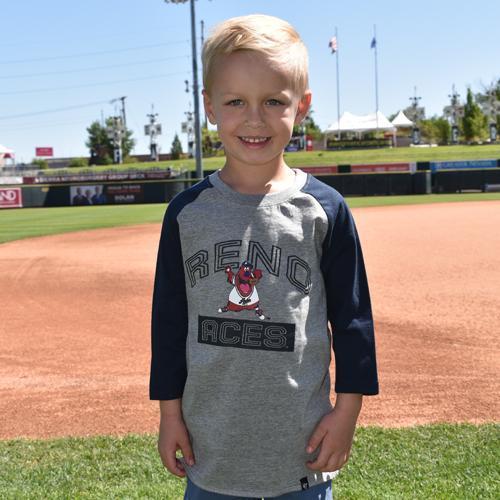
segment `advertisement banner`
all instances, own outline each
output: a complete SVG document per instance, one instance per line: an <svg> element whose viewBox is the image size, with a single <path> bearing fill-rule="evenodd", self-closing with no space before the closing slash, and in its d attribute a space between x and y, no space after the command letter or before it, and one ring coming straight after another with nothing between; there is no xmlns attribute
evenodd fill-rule
<svg viewBox="0 0 500 500"><path fill-rule="evenodd" d="M171 169L163 171L116 173L109 174L105 173L79 174L67 175L40 175L36 177L24 177L24 184L44 184L67 183L77 182L92 183L97 183L109 181L125 181L132 180L136 181L143 180L156 180L176 178L179 174Z"/></svg>
<svg viewBox="0 0 500 500"><path fill-rule="evenodd" d="M38 157L52 157L53 155L53 148L51 147L36 147L35 150L35 156Z"/></svg>
<svg viewBox="0 0 500 500"><path fill-rule="evenodd" d="M107 204L108 200L103 188L103 185L88 185L70 186L70 204L76 206L100 205Z"/></svg>
<svg viewBox="0 0 500 500"><path fill-rule="evenodd" d="M392 141L390 137L389 138L379 139L357 140L337 140L333 138L327 138L327 142L326 146L328 150L360 149L365 148L370 148L368 149L383 147L387 147L392 145Z"/></svg>
<svg viewBox="0 0 500 500"><path fill-rule="evenodd" d="M441 170L473 169L497 168L497 159L492 159L490 160L477 160L455 161L434 162L430 162L430 167L433 172Z"/></svg>
<svg viewBox="0 0 500 500"><path fill-rule="evenodd" d="M497 139L497 129L496 124L492 123L489 127L490 133L490 141L494 143Z"/></svg>
<svg viewBox="0 0 500 500"><path fill-rule="evenodd" d="M6 185L19 184L23 184L23 177L19 176L3 176L1 177L0 178L0 185L2 184Z"/></svg>
<svg viewBox="0 0 500 500"><path fill-rule="evenodd" d="M22 193L21 188L0 188L0 208L22 208Z"/></svg>
<svg viewBox="0 0 500 500"><path fill-rule="evenodd" d="M300 167L300 170L314 175L321 174L334 174L338 173L338 168L335 164L331 166L322 166L304 167Z"/></svg>
<svg viewBox="0 0 500 500"><path fill-rule="evenodd" d="M106 194L110 203L118 204L139 203L143 203L143 190L141 185L123 184L125 185L110 185L106 186Z"/></svg>
<svg viewBox="0 0 500 500"><path fill-rule="evenodd" d="M351 165L351 173L370 172L407 172L411 171L409 163L391 163L389 164L363 164Z"/></svg>

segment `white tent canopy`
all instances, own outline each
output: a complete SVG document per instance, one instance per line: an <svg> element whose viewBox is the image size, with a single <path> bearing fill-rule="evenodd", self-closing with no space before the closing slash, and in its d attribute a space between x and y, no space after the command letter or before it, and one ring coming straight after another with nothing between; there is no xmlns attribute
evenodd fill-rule
<svg viewBox="0 0 500 500"><path fill-rule="evenodd" d="M378 130L387 130L394 131L395 129L394 125L379 111L375 115L375 113L364 115L355 115L349 112L344 112L340 118L340 120L327 127L326 132L329 133L350 131L355 132L362 132Z"/></svg>
<svg viewBox="0 0 500 500"><path fill-rule="evenodd" d="M391 122L393 126L398 127L403 127L401 128L408 127L413 127L414 123L410 120L407 117L403 112L404 111L400 110L396 117Z"/></svg>

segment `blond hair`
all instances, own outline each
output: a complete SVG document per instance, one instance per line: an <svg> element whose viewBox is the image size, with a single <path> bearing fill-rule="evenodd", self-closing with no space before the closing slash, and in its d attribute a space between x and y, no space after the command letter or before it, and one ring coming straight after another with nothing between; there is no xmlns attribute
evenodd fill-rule
<svg viewBox="0 0 500 500"><path fill-rule="evenodd" d="M217 59L223 55L228 55L237 51L248 50L263 54L272 62L289 74L291 86L301 96L308 89L308 57L307 50L298 33L288 22L276 17L258 14L231 18L215 26L210 35L204 43L202 54L204 88L210 93L211 78L214 65Z"/></svg>

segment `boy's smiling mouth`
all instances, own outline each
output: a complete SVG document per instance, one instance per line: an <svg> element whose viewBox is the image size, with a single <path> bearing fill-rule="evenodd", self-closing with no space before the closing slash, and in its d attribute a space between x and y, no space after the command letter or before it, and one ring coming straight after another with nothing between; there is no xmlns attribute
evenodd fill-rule
<svg viewBox="0 0 500 500"><path fill-rule="evenodd" d="M262 145L270 141L271 137L255 136L238 136L239 140L241 141L247 145Z"/></svg>

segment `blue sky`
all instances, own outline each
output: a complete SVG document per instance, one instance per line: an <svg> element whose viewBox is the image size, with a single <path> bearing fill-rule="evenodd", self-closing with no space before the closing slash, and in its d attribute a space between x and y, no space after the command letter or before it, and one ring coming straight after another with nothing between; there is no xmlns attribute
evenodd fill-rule
<svg viewBox="0 0 500 500"><path fill-rule="evenodd" d="M166 4L163 0L87 0L81 3L62 0L18 0L2 3L2 25L0 39L0 143L15 150L18 161L29 162L34 156L36 146L52 146L56 157L87 155L85 129L92 121L115 113L115 105L108 101L126 95L127 120L137 142L134 154L147 153L149 143L142 130L153 103L163 128L160 144L162 151L168 152L175 132L185 141L180 125L193 99L185 90L184 79L192 80L189 5ZM280 0L198 0L196 4L197 30L202 19L207 29L225 18L258 12L283 17L295 26L310 51L310 83L313 94L314 118L323 129L337 119L335 58L328 49L328 42L338 26L341 110L365 115L375 110L373 50L369 49L375 23L377 27L379 79L379 107L387 116L407 106L415 85L428 116L441 113L454 84L463 98L469 85L476 91L500 76L500 46L497 33L500 16L500 1L488 0L473 5L455 0L421 0L417 2L359 0L355 2L314 0L304 1ZM65 111L46 113L39 112L70 107Z"/></svg>

